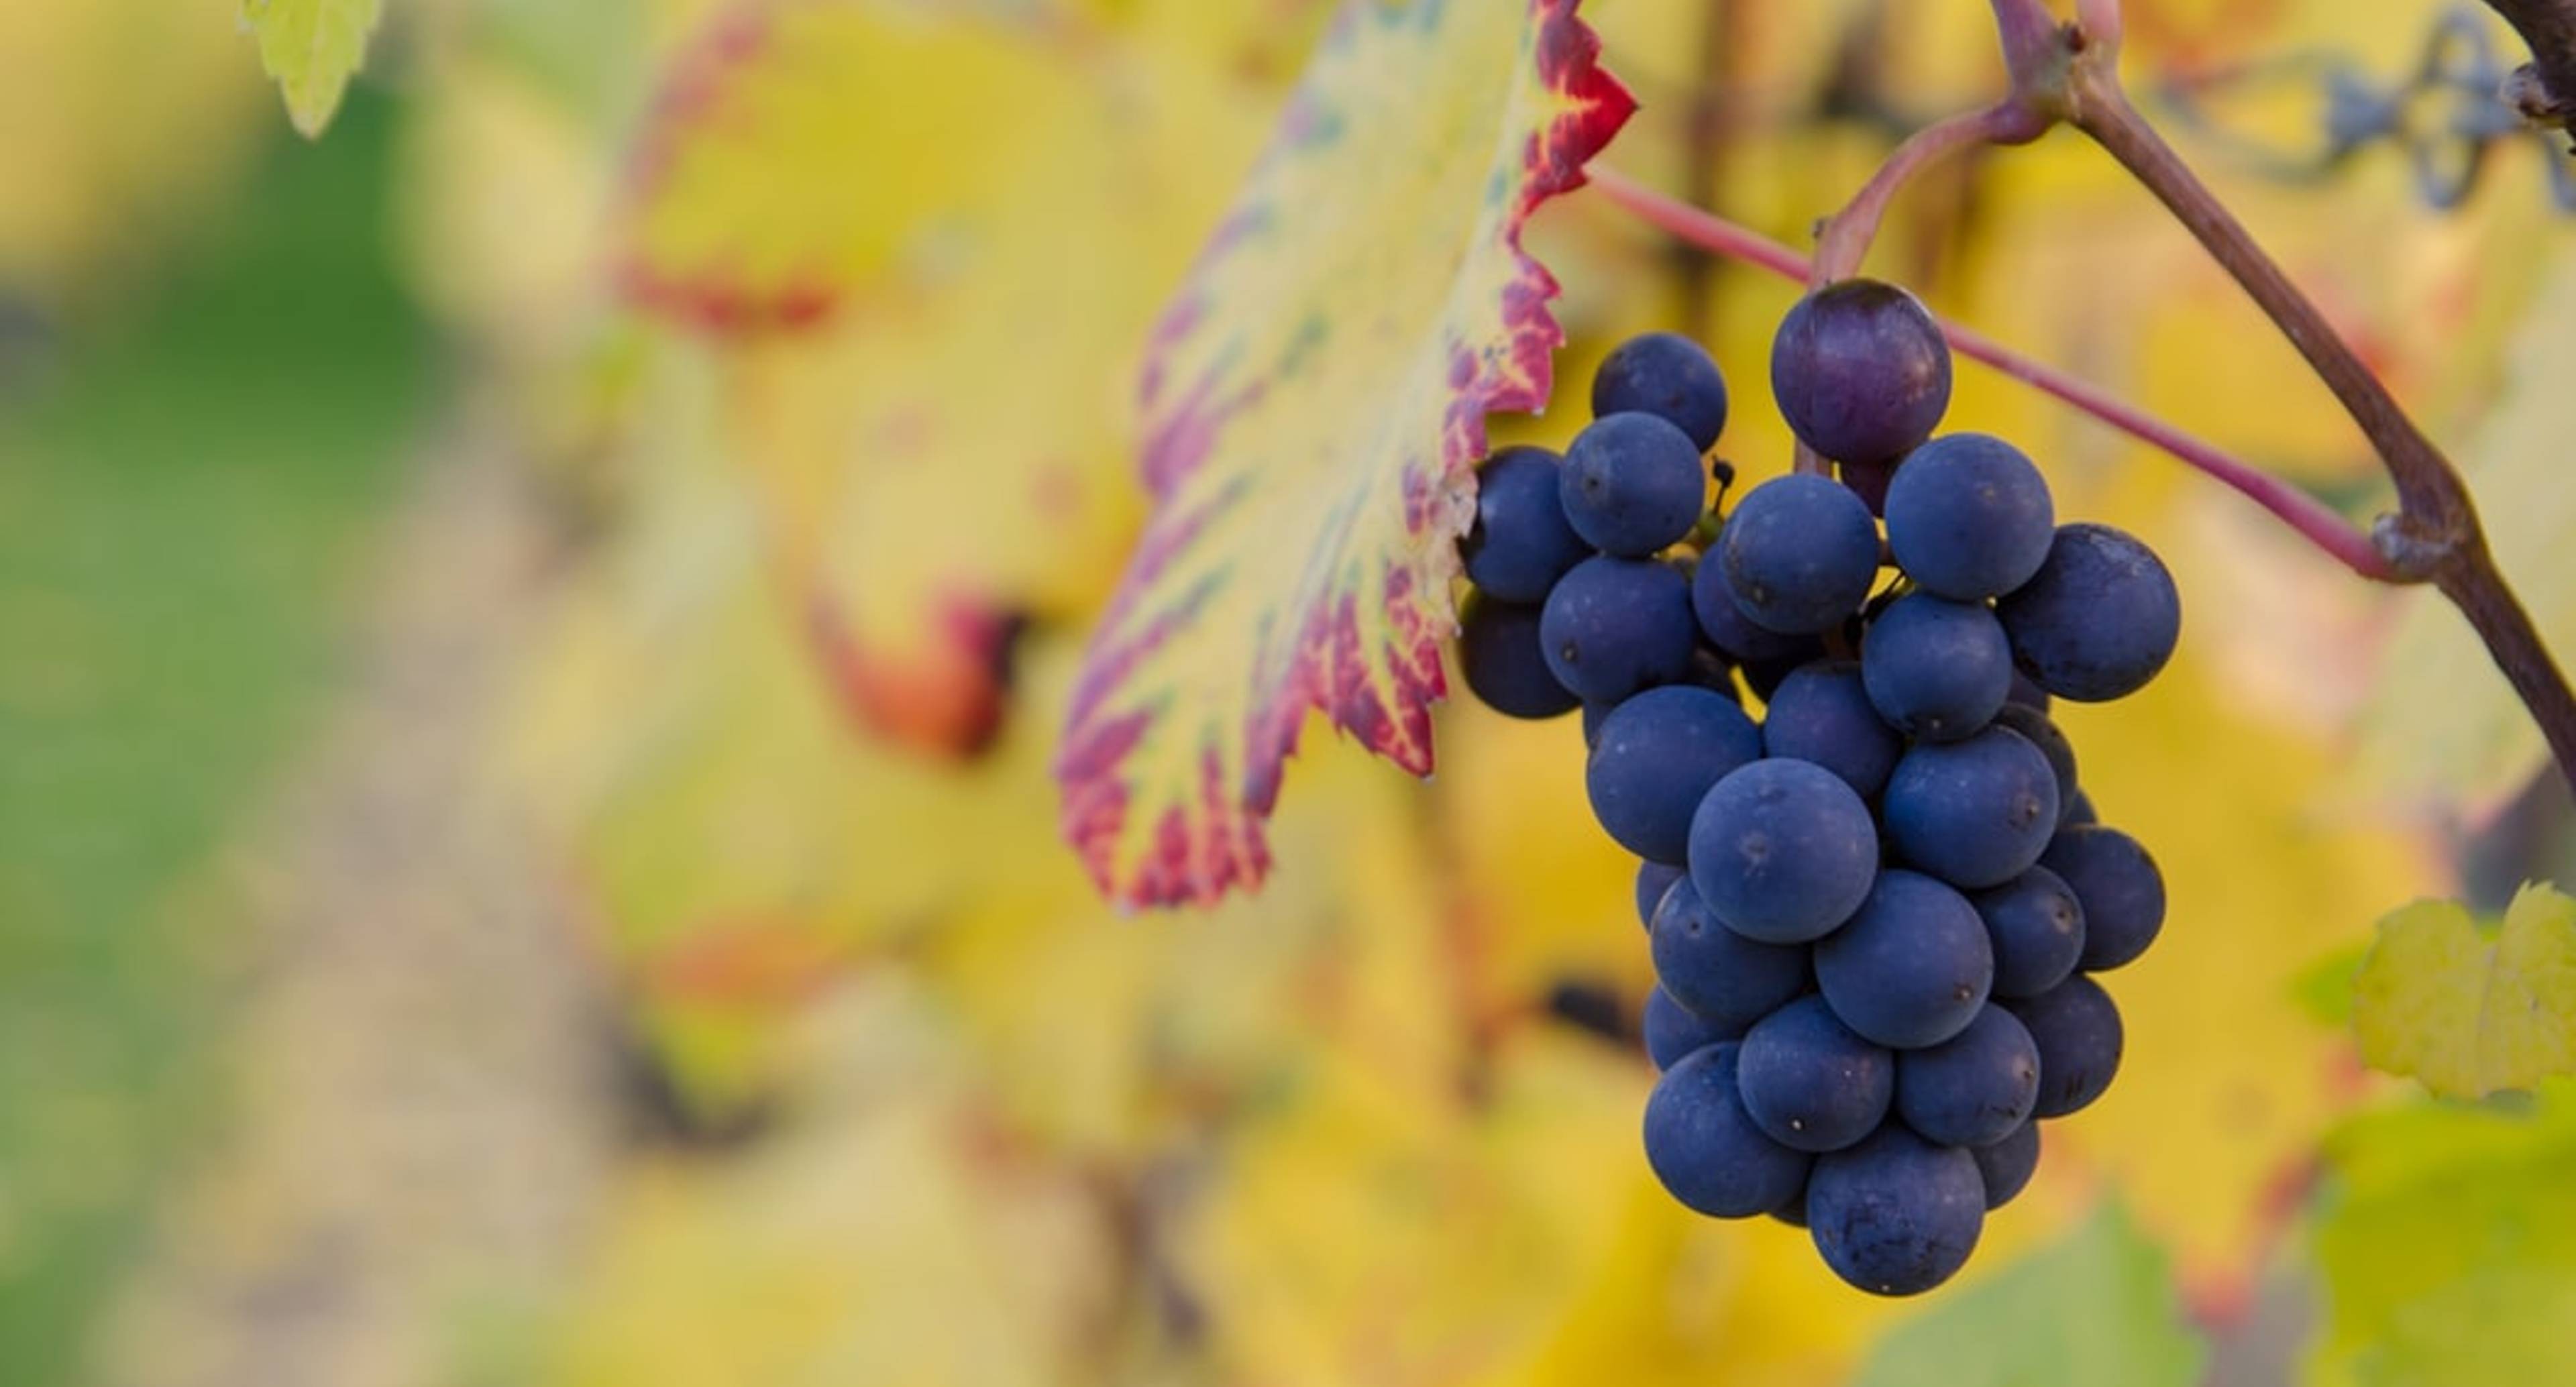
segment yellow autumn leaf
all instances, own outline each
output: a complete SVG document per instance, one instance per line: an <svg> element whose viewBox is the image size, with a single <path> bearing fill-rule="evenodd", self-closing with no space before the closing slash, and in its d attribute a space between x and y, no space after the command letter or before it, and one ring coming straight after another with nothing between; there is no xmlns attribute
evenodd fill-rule
<svg viewBox="0 0 2576 1387"><path fill-rule="evenodd" d="M2378 939L2354 984L2354 1026L2366 1062L2386 1072L2418 1078L2437 1096L2475 1099L2500 1090L2530 1088L2544 1078L2576 1071L2576 902L2547 884L2527 884L2515 895L2495 933L2482 932L2465 906L2449 901L2418 901L2381 920Z"/></svg>
<svg viewBox="0 0 2576 1387"><path fill-rule="evenodd" d="M278 83L295 128L308 138L317 138L335 115L348 83L362 65L369 36L379 20L382 0L242 0L242 19L255 35L264 68Z"/></svg>
<svg viewBox="0 0 2576 1387"><path fill-rule="evenodd" d="M1066 832L1108 895L1138 903L1206 902L1259 881L1270 859L1261 824L1275 804L1281 772L1311 709L1416 774L1431 769L1429 704L1445 691L1441 647L1455 625L1448 593L1489 412L1543 407L1558 333L1546 309L1556 284L1519 246L1522 226L1541 201L1580 182L1581 166L1623 122L1633 103L1594 61L1597 44L1568 0L1468 5L1425 2L1403 7L1351 3L1341 11L1247 186L1159 326L1143 380L1143 477L1156 506L1118 593L1098 624L1058 758Z"/></svg>

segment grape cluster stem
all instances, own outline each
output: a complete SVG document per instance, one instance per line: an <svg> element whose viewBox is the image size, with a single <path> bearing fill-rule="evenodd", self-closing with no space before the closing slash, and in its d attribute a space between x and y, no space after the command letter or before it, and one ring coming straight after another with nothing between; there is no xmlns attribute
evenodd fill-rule
<svg viewBox="0 0 2576 1387"><path fill-rule="evenodd" d="M2121 21L2117 0L2079 0L2077 20L2061 25L2040 0L1991 0L2013 89L2001 102L1929 125L1901 144L1843 208L1818 226L1819 251L1813 262L1778 244L1596 166L1592 178L1608 197L1663 230L1710 250L1817 285L1855 273L1896 193L1927 165L1977 146L2026 144L2063 122L2095 141L2163 204L2270 318L2354 419L2392 480L2400 507L2364 535L2307 493L2094 388L1952 324L1944 327L1955 348L2158 448L2245 494L2355 573L2378 582L2431 584L2463 613L2535 720L2570 786L2576 788L2576 696L2493 558L2466 482L2320 311L2131 103L2116 78ZM2489 0L2532 39L2519 12L2553 11L2563 57L2576 67L2576 5ZM1801 470L1822 467L1801 450Z"/></svg>

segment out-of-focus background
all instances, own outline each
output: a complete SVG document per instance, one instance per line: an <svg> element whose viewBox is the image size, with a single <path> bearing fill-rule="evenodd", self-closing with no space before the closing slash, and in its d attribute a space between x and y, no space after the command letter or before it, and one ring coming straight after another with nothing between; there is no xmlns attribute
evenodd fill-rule
<svg viewBox="0 0 2576 1387"><path fill-rule="evenodd" d="M2158 851L2175 904L2164 944L2119 981L2130 1059L2110 1097L2052 1133L2041 1175L1953 1289L1898 1305L1847 1292L1786 1226L1706 1224L1661 1196L1637 1151L1648 1070L1625 1031L1649 978L1620 853L1589 825L1574 729L1445 707L1437 778L1420 784L1313 729L1282 798L1267 889L1214 911L1123 915L1100 902L1058 835L1048 761L1075 659L1143 516L1130 399L1146 329L1228 203L1327 18L1321 0L394 0L327 132L300 139L226 6L93 0L0 7L0 1382L208 1387L1140 1383L2556 1383L2576 1313L2576 1124L2564 1094L2457 1107L2360 1069L2340 1009L2373 919L2418 894L2504 895L2575 860L2567 816L2508 700L2440 608L2352 581L2217 488L1988 373L1965 367L1952 425L2006 433L2044 461L2066 512L2131 526L2168 555L2192 618L2175 670L2143 698L2068 714L2094 800ZM2457 206L2434 206L2395 142L2312 168L2339 72L2401 82L2448 10L2427 0L2131 0L2131 72L2182 143L2480 482L2506 559L2562 648L2576 632L2563 461L2576 250L2538 139L2499 140ZM2293 355L2144 197L2077 141L1943 169L1910 194L1873 263L1951 315L2122 392L2365 515L2381 498L2370 458ZM1793 242L1911 126L1988 94L1999 78L1983 4L1598 0L1583 7L1643 107L1607 161ZM1565 283L1563 383L1630 331L1681 326L1713 344L1740 401L1724 452L1755 476L1788 462L1761 371L1789 285L1685 255L1595 196L1544 208L1530 244ZM1562 441L1580 397L1503 434Z"/></svg>

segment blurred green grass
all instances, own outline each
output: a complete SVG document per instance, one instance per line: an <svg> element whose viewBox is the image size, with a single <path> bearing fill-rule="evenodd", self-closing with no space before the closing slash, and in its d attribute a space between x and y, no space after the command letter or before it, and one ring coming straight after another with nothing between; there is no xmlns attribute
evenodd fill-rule
<svg viewBox="0 0 2576 1387"><path fill-rule="evenodd" d="M109 326L64 323L51 359L0 411L0 1361L11 1384L70 1382L92 1319L145 1227L147 1189L210 1130L208 1027L220 1021L218 959L237 949L238 914L203 908L188 888L232 835L253 824L265 791L321 708L364 583L367 543L392 498L425 394L429 339L389 266L386 209L392 112L362 93L318 146L280 137L208 225L172 229L173 262L134 310Z"/></svg>

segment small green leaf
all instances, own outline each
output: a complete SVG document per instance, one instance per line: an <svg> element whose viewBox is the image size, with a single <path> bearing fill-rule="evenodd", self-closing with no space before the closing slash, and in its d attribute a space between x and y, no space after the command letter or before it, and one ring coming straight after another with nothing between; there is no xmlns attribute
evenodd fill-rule
<svg viewBox="0 0 2576 1387"><path fill-rule="evenodd" d="M2063 1242L2037 1252L1898 1328L1883 1338L1856 1381L1858 1387L2187 1387L2201 1379L2206 1346L2188 1325L2164 1255L2116 1204L2106 1204L2085 1226Z"/></svg>
<svg viewBox="0 0 2576 1387"><path fill-rule="evenodd" d="M2510 905L2498 931L2481 930L2464 906L2450 901L2419 901L2381 920L2378 937L2355 983L2353 1019L2363 1058L2375 1069L2420 1079L2437 1096L2475 1099L2503 1089L2529 1088L2546 1077L2576 1071L2576 902L2547 884L2525 885Z"/></svg>
<svg viewBox="0 0 2576 1387"><path fill-rule="evenodd" d="M308 138L317 138L333 118L349 80L361 66L368 37L379 20L382 0L243 0L242 19L256 36L264 69L279 83L294 127Z"/></svg>
<svg viewBox="0 0 2576 1387"><path fill-rule="evenodd" d="M2568 1324L2576 1322L2576 1187L2565 1178L2576 1151L2576 1095L2559 1081L2545 1084L2524 1111L2421 1101L2356 1117L2330 1137L2325 1150L2327 1178L2312 1241L2326 1316L2308 1365L2316 1387L2528 1387L2565 1380Z"/></svg>
<svg viewBox="0 0 2576 1387"><path fill-rule="evenodd" d="M2339 949L2319 959L2291 980L2290 997L2300 1010L2323 1026L2342 1028L2352 1020L2354 986L2369 953L2365 944Z"/></svg>

